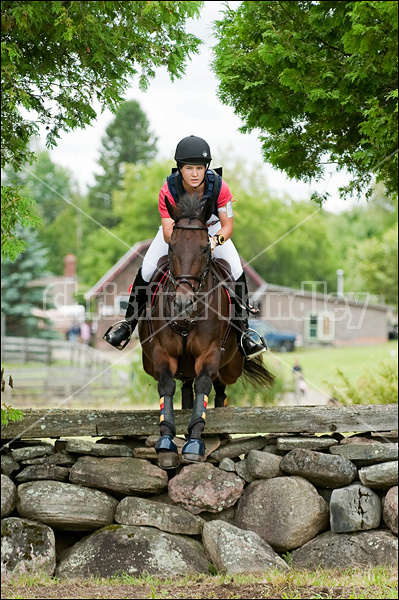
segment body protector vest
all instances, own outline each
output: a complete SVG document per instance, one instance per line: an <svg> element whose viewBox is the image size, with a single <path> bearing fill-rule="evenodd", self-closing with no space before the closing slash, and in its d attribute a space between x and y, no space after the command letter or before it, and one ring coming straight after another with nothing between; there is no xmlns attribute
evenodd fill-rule
<svg viewBox="0 0 399 600"><path fill-rule="evenodd" d="M220 193L222 182L222 168L217 168L215 169L207 169L205 176L205 191L201 203L205 203L208 198L212 198L213 202L213 214L218 217L217 201ZM187 193L183 187L182 178L177 168L174 168L171 175L167 179L168 188L176 204L178 204L180 198Z"/></svg>

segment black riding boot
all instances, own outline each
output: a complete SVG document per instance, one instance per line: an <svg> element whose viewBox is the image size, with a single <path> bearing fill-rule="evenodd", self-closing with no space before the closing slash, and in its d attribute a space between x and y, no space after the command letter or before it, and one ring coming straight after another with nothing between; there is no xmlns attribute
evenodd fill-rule
<svg viewBox="0 0 399 600"><path fill-rule="evenodd" d="M121 350L127 345L142 313L145 308L147 301L147 293L148 283L143 278L141 268L140 268L133 284L129 301L125 316L125 320L122 322L113 330L114 325L110 327L104 335L104 339L113 346Z"/></svg>
<svg viewBox="0 0 399 600"><path fill-rule="evenodd" d="M246 359L251 359L268 350L261 337L262 343L259 343L252 339L248 330L248 312L246 306L248 298L248 289L244 271L241 276L236 280L235 291L238 298L234 303L234 308L235 312L234 323L236 330L238 345L241 352Z"/></svg>

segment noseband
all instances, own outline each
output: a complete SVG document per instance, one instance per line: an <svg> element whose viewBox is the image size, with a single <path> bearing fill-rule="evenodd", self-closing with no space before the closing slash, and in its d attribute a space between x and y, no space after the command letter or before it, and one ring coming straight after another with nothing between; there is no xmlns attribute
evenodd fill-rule
<svg viewBox="0 0 399 600"><path fill-rule="evenodd" d="M211 264L211 250L209 245L209 250L207 258L207 261L204 272L199 276L190 274L174 275L170 267L170 260L169 263L169 278L174 288L175 293L178 287L183 284L189 285L192 290L194 294L196 294L201 291L202 287L209 272ZM193 230L197 230L209 232L207 226L186 226L175 224L173 229ZM190 279L199 282L197 289L194 288L193 284L189 281Z"/></svg>

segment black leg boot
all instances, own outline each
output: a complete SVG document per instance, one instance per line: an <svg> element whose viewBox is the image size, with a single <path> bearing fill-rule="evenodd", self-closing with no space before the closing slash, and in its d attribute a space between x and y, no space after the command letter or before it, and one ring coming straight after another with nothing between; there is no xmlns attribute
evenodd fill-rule
<svg viewBox="0 0 399 600"><path fill-rule="evenodd" d="M113 346L121 350L127 345L142 313L147 303L147 294L148 282L145 281L142 276L141 268L140 268L133 284L127 310L126 309L125 319L113 330L114 325L111 326L104 335L104 339Z"/></svg>
<svg viewBox="0 0 399 600"><path fill-rule="evenodd" d="M256 342L251 336L248 330L248 311L247 311L248 289L244 271L241 276L236 280L235 291L237 298L234 303L235 316L233 322L236 329L237 339L239 348L244 357L248 359L254 358L267 350L267 347L262 338L260 338L261 343Z"/></svg>

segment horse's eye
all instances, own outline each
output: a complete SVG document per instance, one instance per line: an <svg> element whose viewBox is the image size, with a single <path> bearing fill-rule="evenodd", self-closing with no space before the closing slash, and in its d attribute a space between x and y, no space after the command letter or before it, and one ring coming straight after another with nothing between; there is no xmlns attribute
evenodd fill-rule
<svg viewBox="0 0 399 600"><path fill-rule="evenodd" d="M208 245L201 247L201 252L204 254L208 253L209 249L209 243Z"/></svg>

